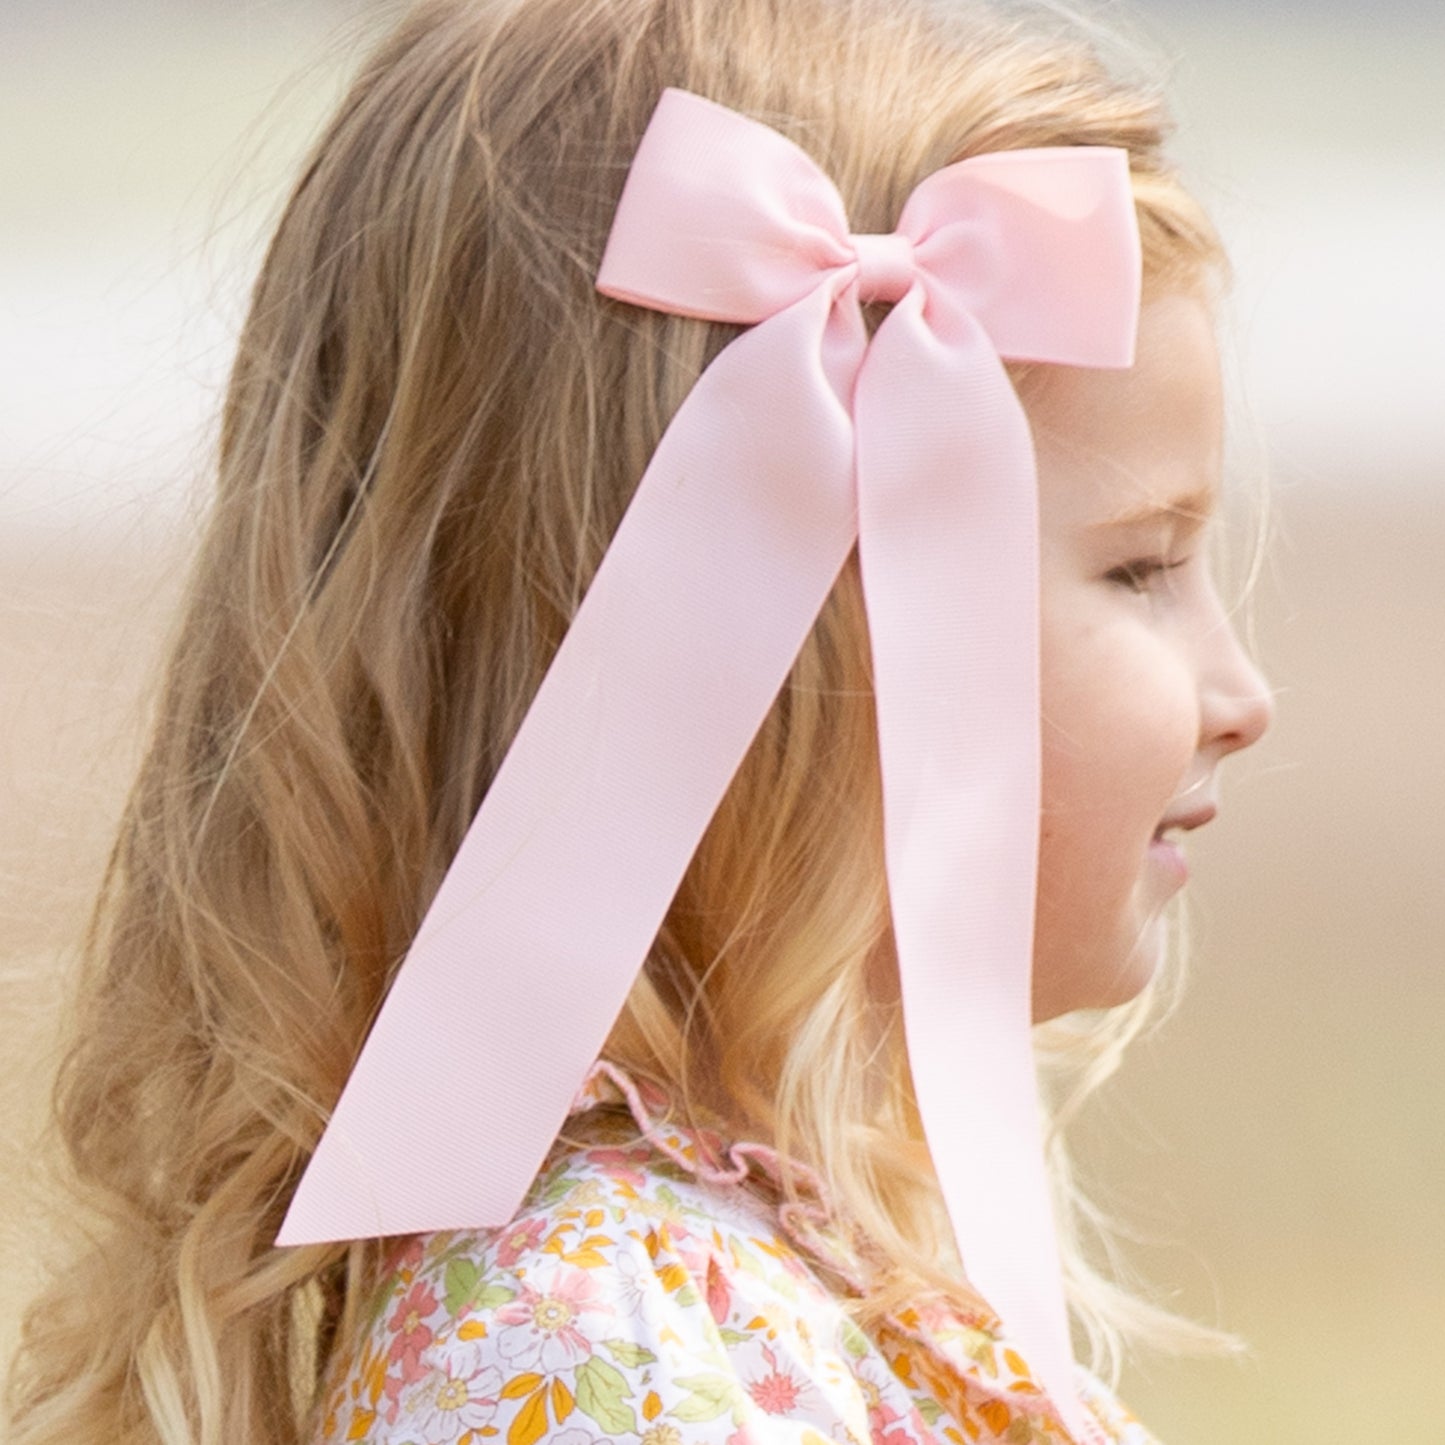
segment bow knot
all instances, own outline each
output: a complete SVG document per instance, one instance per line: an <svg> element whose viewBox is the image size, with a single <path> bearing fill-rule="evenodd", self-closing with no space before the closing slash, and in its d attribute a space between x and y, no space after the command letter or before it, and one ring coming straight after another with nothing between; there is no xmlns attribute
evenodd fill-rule
<svg viewBox="0 0 1445 1445"><path fill-rule="evenodd" d="M915 257L913 243L908 236L896 231L888 234L854 234L849 237L857 255L859 300L865 303L895 303L903 298L911 287L915 277Z"/></svg>

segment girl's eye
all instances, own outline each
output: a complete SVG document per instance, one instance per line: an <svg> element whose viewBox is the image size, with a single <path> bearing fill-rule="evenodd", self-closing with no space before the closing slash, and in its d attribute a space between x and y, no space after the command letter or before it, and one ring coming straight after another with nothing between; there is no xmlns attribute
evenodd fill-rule
<svg viewBox="0 0 1445 1445"><path fill-rule="evenodd" d="M1166 574L1184 566L1188 561L1188 557L1171 560L1160 557L1136 559L1115 568L1105 574L1105 579L1137 594L1146 594Z"/></svg>

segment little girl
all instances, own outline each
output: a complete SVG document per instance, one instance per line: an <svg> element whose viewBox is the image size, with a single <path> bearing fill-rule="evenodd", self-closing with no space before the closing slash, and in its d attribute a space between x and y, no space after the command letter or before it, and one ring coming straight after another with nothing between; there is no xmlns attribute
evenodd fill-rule
<svg viewBox="0 0 1445 1445"><path fill-rule="evenodd" d="M368 61L307 164L263 264L225 404L217 495L142 766L88 939L80 1016L57 1102L92 1241L33 1307L11 1386L15 1441L141 1442L720 1442L1147 1441L1104 1384L1073 1363L1066 1309L1100 1362L1125 1322L1166 1342L1187 1328L1124 1297L1080 1258L1065 1163L1038 1128L1030 1026L1116 1005L1110 1022L1053 1024L1102 1048L1134 1026L1163 951L1163 910L1188 876L1178 836L1213 817L1217 767L1267 726L1266 692L1221 611L1204 551L1220 475L1221 399L1208 296L1223 264L1214 234L1163 158L1157 97L1113 76L1059 20L932 0L435 0L415 7Z"/></svg>

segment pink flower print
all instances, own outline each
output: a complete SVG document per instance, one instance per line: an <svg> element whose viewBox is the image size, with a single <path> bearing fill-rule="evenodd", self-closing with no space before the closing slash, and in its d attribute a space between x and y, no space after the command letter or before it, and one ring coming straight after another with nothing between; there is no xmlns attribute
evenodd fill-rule
<svg viewBox="0 0 1445 1445"><path fill-rule="evenodd" d="M646 1186L647 1180L645 1168L651 1160L652 1154L650 1147L634 1147L627 1149L608 1147L589 1148L586 1157L588 1162L602 1169L610 1180L630 1185L634 1189L639 1190Z"/></svg>
<svg viewBox="0 0 1445 1445"><path fill-rule="evenodd" d="M426 1370L420 1379L408 1388L392 1421L400 1418L404 1428L396 1438L412 1441L419 1435L431 1445L454 1445L467 1433L488 1427L496 1413L506 1376L494 1365L484 1365L476 1352L463 1349L448 1357L444 1368Z"/></svg>
<svg viewBox="0 0 1445 1445"><path fill-rule="evenodd" d="M497 1332L496 1350L513 1370L552 1374L582 1364L594 1351L583 1327L587 1313L614 1315L614 1308L603 1300L597 1283L580 1269L559 1268L549 1281L530 1277L515 1300L497 1310L495 1319L507 1328Z"/></svg>
<svg viewBox="0 0 1445 1445"><path fill-rule="evenodd" d="M708 1258L705 1268L706 1272L706 1297L710 1312L716 1324L720 1326L725 1324L731 1312L732 1302L731 1287L726 1273L720 1268L714 1258Z"/></svg>
<svg viewBox="0 0 1445 1445"><path fill-rule="evenodd" d="M786 1414L795 1408L800 1387L791 1377L777 1372L772 1372L749 1385L748 1392L756 1404L767 1413L778 1415Z"/></svg>
<svg viewBox="0 0 1445 1445"><path fill-rule="evenodd" d="M384 1417L388 1424L395 1424L400 1414L401 1393L404 1382L399 1376L388 1373L383 1379L383 1391L387 1404Z"/></svg>
<svg viewBox="0 0 1445 1445"><path fill-rule="evenodd" d="M900 1427L880 1436L875 1434L876 1445L918 1445L918 1440L905 1429Z"/></svg>
<svg viewBox="0 0 1445 1445"><path fill-rule="evenodd" d="M904 1418L888 1404L880 1402L869 1411L870 1434L876 1445L917 1445L917 1440L904 1426Z"/></svg>
<svg viewBox="0 0 1445 1445"><path fill-rule="evenodd" d="M541 1216L509 1226L500 1236L496 1252L496 1261L499 1266L510 1267L525 1254L537 1248L545 1232L546 1222Z"/></svg>
<svg viewBox="0 0 1445 1445"><path fill-rule="evenodd" d="M388 1361L402 1363L402 1381L409 1384L425 1373L419 1358L433 1340L434 1332L426 1322L437 1307L437 1297L430 1287L417 1282L398 1304L389 1322L389 1327L396 1332L388 1352Z"/></svg>
<svg viewBox="0 0 1445 1445"><path fill-rule="evenodd" d="M770 1368L769 1373L747 1385L748 1393L757 1405L768 1414L781 1415L787 1414L795 1409L804 1383L779 1370L774 1352L765 1345L762 1352Z"/></svg>

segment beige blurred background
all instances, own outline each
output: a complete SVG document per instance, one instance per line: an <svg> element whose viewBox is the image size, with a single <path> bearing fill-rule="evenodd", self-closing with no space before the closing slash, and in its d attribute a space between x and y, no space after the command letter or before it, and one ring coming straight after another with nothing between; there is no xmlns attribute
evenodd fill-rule
<svg viewBox="0 0 1445 1445"><path fill-rule="evenodd" d="M1227 232L1240 273L1227 334L1240 393L1236 471L1242 492L1267 468L1275 501L1275 546L1254 595L1259 649L1281 697L1273 736L1230 777L1223 817L1197 841L1192 978L1183 1007L1133 1058L1086 1132L1084 1154L1109 1206L1138 1228L1133 1255L1167 1298L1248 1337L1254 1350L1244 1364L1140 1362L1126 1377L1126 1397L1169 1445L1293 1445L1324 1440L1445 1442L1445 899L1441 884L1445 586L1445 278L1445 12L1435 5L1208 5L1143 0L1127 14L1176 62L1170 87L1183 122L1180 151ZM360 0L174 1L6 0L0 18L0 1047L0 1361L9 1356L21 1302L33 1284L41 1205L30 1177L73 926L94 883L134 754L150 678L204 496L204 448L249 275L286 177L378 12Z"/></svg>

